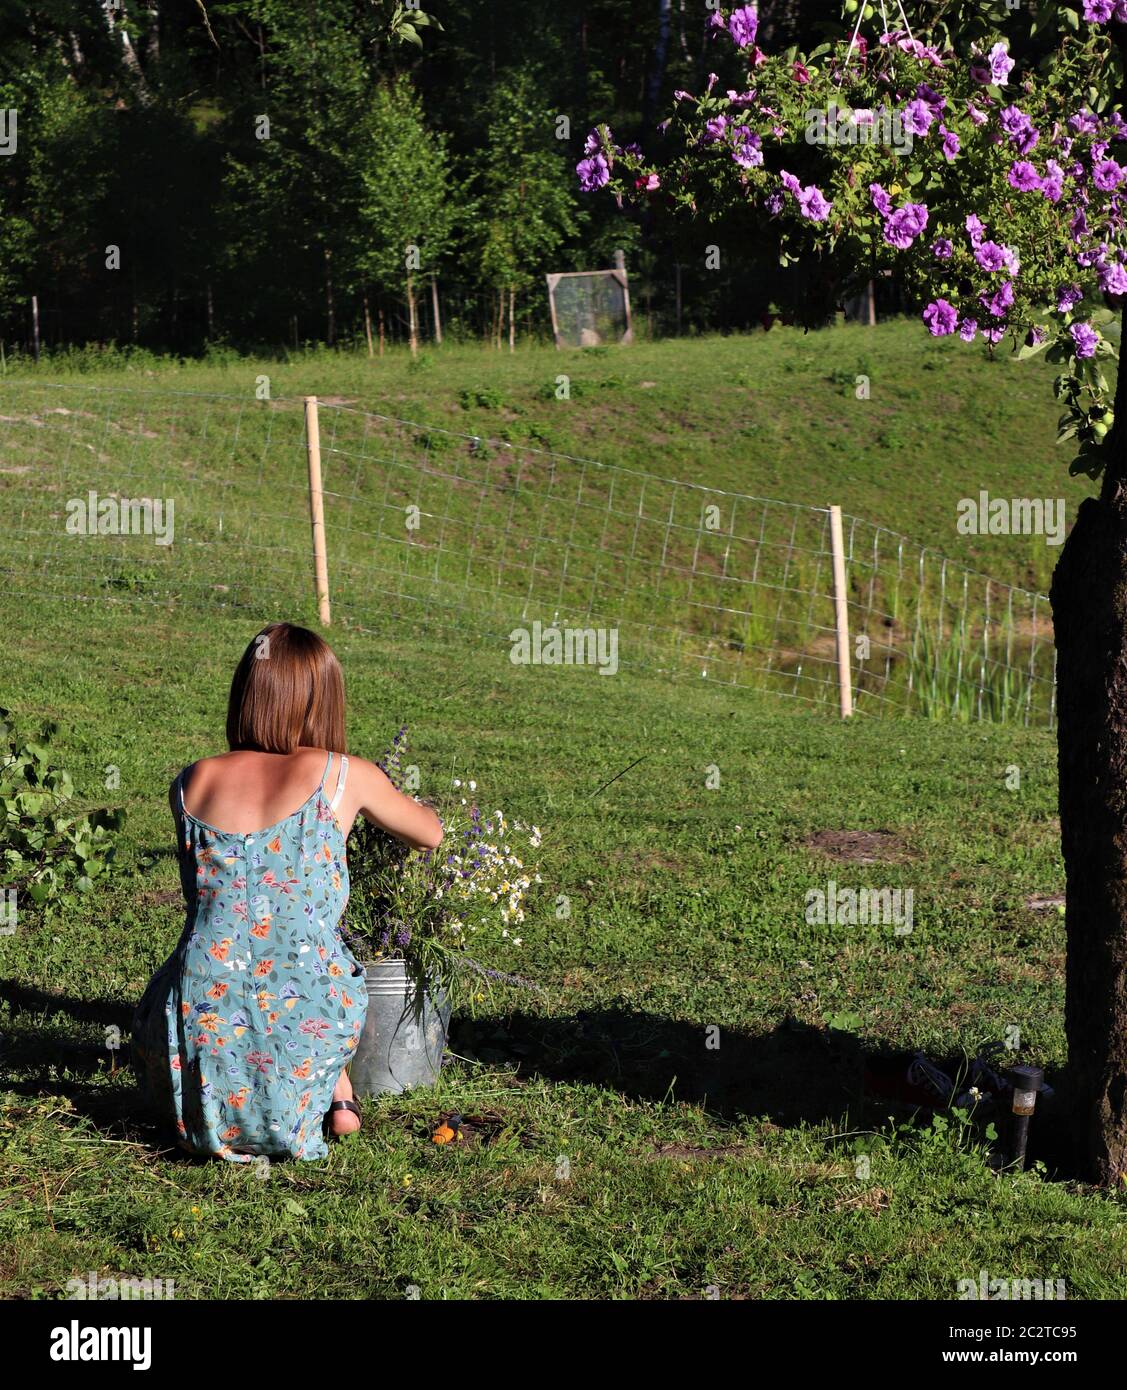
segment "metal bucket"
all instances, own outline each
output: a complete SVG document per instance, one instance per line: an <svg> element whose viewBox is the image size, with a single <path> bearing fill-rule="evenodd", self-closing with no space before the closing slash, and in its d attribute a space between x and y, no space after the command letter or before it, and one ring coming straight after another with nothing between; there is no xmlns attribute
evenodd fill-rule
<svg viewBox="0 0 1127 1390"><path fill-rule="evenodd" d="M369 1005L363 1030L348 1073L356 1095L374 1095L383 1092L401 1092L413 1087L433 1085L441 1067L451 1009L447 1000L437 999L408 976L404 961L395 959L363 963Z"/></svg>

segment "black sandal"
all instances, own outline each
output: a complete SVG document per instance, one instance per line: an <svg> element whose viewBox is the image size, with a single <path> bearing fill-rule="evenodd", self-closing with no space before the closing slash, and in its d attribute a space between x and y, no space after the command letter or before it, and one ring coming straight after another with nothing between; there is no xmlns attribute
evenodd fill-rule
<svg viewBox="0 0 1127 1390"><path fill-rule="evenodd" d="M362 1111L354 1100L335 1100L330 1103L329 1108L324 1117L323 1126L326 1137L332 1139L338 1139L344 1136L334 1134L330 1125L330 1115L335 1111L349 1111L353 1113L362 1121Z"/></svg>

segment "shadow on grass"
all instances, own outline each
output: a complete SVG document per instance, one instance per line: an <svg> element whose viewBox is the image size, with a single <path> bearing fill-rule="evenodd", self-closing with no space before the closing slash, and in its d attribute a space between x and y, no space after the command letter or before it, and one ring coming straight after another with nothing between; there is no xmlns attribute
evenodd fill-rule
<svg viewBox="0 0 1127 1390"><path fill-rule="evenodd" d="M781 1128L821 1124L849 1133L883 1126L890 1116L909 1118L912 1108L865 1096L865 1063L894 1061L899 1053L880 1043L864 1046L853 1036L787 1019L771 1030L753 1033L724 1026L711 1036L707 1026L621 1007L557 1016L518 1013L453 1021L448 1050L459 1059L515 1068L522 1077L596 1086L636 1101L695 1104L726 1124L747 1118L760 1118ZM133 1013L131 1004L73 999L0 980L0 997L16 1026L3 1041L5 1088L22 1096L65 1096L99 1131L167 1148L168 1134L144 1112L130 1071L128 1035ZM1060 1103L1041 1106L1031 1134L1029 1158L1043 1160L1055 1176L1067 1178L1075 1167ZM87 1041L89 1024L121 1029L121 1048L112 1054L105 1044ZM19 1024L20 1015L39 1015L39 1021ZM997 1119L1004 1139L1005 1115Z"/></svg>

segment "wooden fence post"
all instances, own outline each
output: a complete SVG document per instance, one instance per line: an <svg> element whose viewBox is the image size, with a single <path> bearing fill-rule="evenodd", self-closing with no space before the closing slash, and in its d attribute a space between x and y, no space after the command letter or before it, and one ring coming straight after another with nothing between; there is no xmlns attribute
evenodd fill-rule
<svg viewBox="0 0 1127 1390"><path fill-rule="evenodd" d="M331 623L320 452L318 405L316 396L305 396L304 401L304 414L308 469L310 509L312 530L315 584L321 624L328 627Z"/></svg>
<svg viewBox="0 0 1127 1390"><path fill-rule="evenodd" d="M830 525L835 611L836 645L841 716L848 719L853 713L853 701L851 679L846 579L841 506L830 506Z"/></svg>

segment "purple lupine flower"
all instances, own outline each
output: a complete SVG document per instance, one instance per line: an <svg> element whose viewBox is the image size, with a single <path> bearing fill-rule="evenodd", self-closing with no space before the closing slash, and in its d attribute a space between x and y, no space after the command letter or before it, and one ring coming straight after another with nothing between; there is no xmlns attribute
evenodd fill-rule
<svg viewBox="0 0 1127 1390"><path fill-rule="evenodd" d="M579 162L576 167L576 172L578 176L581 190L585 192L595 191L608 183L610 178L609 166L604 156L599 152Z"/></svg>
<svg viewBox="0 0 1127 1390"><path fill-rule="evenodd" d="M973 342L976 336L978 328L977 321L970 318L964 318L960 324L959 329L959 334L962 339L967 342Z"/></svg>
<svg viewBox="0 0 1127 1390"><path fill-rule="evenodd" d="M1036 191L1040 190L1042 183L1041 177L1034 165L1027 161L1017 161L1012 164L1007 177L1009 185L1019 191Z"/></svg>
<svg viewBox="0 0 1127 1390"><path fill-rule="evenodd" d="M942 138L942 151L948 162L952 162L961 150L959 135L941 126L940 131Z"/></svg>
<svg viewBox="0 0 1127 1390"><path fill-rule="evenodd" d="M953 252L953 247L951 241L947 238L938 238L933 244L931 248L933 255L940 260L946 260L950 259Z"/></svg>
<svg viewBox="0 0 1127 1390"><path fill-rule="evenodd" d="M734 11L729 18L727 26L729 34L736 46L741 49L752 47L755 43L757 34L758 18L755 5L746 5Z"/></svg>
<svg viewBox="0 0 1127 1390"><path fill-rule="evenodd" d="M885 240L898 249L908 249L916 237L925 229L929 215L926 206L921 204L906 204L891 215L884 224L883 232Z"/></svg>
<svg viewBox="0 0 1127 1390"><path fill-rule="evenodd" d="M1112 159L1104 159L1094 166L1093 173L1093 182L1098 189L1107 192L1114 191L1127 175L1127 170Z"/></svg>
<svg viewBox="0 0 1127 1390"><path fill-rule="evenodd" d="M1057 310L1062 313L1070 312L1083 298L1083 294L1079 286L1074 285L1061 289L1058 295Z"/></svg>
<svg viewBox="0 0 1127 1390"><path fill-rule="evenodd" d="M903 116L903 126L914 135L922 136L926 135L935 118L933 111L924 100L916 99L908 103Z"/></svg>
<svg viewBox="0 0 1127 1390"><path fill-rule="evenodd" d="M1068 331L1074 342L1076 357L1082 359L1090 358L1094 355L1099 339L1098 333L1087 323L1080 322L1071 324Z"/></svg>
<svg viewBox="0 0 1127 1390"><path fill-rule="evenodd" d="M933 336L945 336L955 331L958 318L956 311L952 305L944 299L940 299L928 304L922 315L923 321L927 324L929 333Z"/></svg>

